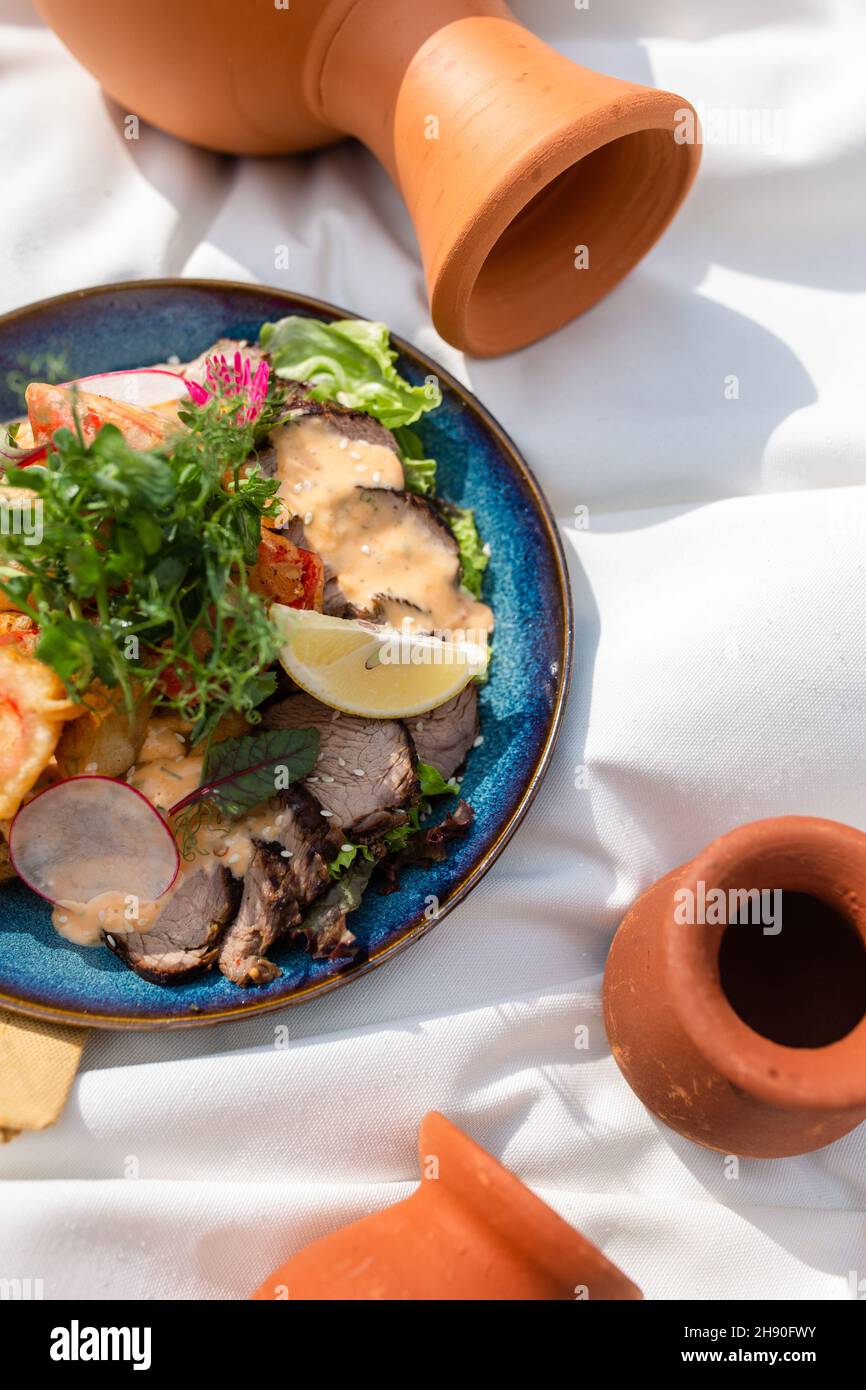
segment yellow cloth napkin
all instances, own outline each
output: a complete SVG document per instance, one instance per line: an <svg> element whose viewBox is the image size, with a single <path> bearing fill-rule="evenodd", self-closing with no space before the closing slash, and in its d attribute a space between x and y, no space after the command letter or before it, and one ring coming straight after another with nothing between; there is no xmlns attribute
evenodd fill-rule
<svg viewBox="0 0 866 1390"><path fill-rule="evenodd" d="M54 1123L60 1116L76 1073L88 1030L64 1025L42 1022L0 1010L0 1142L6 1142L23 1130L40 1130Z"/></svg>

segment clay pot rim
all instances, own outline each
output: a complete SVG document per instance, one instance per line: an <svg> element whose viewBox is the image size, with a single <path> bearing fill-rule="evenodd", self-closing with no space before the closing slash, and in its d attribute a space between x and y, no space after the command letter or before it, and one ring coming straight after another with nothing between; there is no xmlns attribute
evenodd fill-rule
<svg viewBox="0 0 866 1390"><path fill-rule="evenodd" d="M702 154L701 142L677 143L674 138L674 123L677 113L691 111L698 127L697 113L689 100L667 90L646 88L636 92L611 94L590 109L562 118L543 131L487 192L483 202L471 219L462 213L453 219L458 235L447 232L431 255L427 268L432 316L445 337L459 343L463 351L481 358L519 350L543 339L598 302L626 278L666 230L686 198L697 174ZM675 157L670 161L672 183L674 170L679 170L676 191L655 216L647 215L648 229L616 272L588 297L582 308L550 323L544 333L520 331L519 323L508 345L488 343L470 328L472 300L479 276L499 241L534 198L589 155L628 136L655 131L669 131ZM514 187L521 188L520 207L514 208Z"/></svg>
<svg viewBox="0 0 866 1390"><path fill-rule="evenodd" d="M663 918L662 943L673 1008L692 1042L730 1082L766 1102L788 1108L811 1110L845 1109L866 1105L866 1015L843 1039L819 1048L799 1048L776 1043L753 1030L734 1010L721 987L716 956L724 927L688 928L674 921L673 889L703 881L708 887L759 886L731 880L733 866L775 853L794 860L796 867L781 875L777 888L805 892L820 898L852 924L866 942L866 870L836 893L818 892L799 876L837 847L856 860L866 855L866 834L838 821L802 816L767 818L742 826L714 840L684 868L671 874L671 902Z"/></svg>

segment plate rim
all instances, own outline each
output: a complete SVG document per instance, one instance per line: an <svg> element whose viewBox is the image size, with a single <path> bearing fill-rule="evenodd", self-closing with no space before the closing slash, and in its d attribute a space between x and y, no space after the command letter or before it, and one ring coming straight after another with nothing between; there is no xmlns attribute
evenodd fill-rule
<svg viewBox="0 0 866 1390"><path fill-rule="evenodd" d="M55 1024L112 1031L155 1031L202 1027L256 1018L267 1013L301 1005L365 976L423 938L461 903L492 867L524 819L546 776L561 729L573 672L574 644L574 608L563 541L550 504L531 468L508 433L472 391L439 362L398 334L390 333L392 343L402 355L427 368L450 389L494 437L531 496L546 535L555 570L557 588L561 603L562 627L556 691L546 736L522 796L487 850L439 906L436 917L410 923L402 933L349 972L335 975L301 988L289 996L246 1000L213 1013L199 1014L193 1008L188 1015L95 1015L11 996L0 990L0 1006L13 1014ZM350 311L315 297L259 282L190 277L165 277L97 284L34 301L0 315L0 330L31 314L116 293L150 289L174 290L193 289L212 292L266 293L325 319L358 317Z"/></svg>

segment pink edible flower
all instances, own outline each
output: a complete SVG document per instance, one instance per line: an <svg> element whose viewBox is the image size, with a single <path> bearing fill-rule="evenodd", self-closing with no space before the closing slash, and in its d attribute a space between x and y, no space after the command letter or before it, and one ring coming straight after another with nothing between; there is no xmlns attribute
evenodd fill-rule
<svg viewBox="0 0 866 1390"><path fill-rule="evenodd" d="M205 372L207 387L189 379L187 385L193 401L198 405L204 405L217 394L246 398L246 408L239 413L239 423L252 423L261 412L268 393L270 369L267 360L262 360L253 375L250 359L243 357L237 350L231 367L223 354L207 359Z"/></svg>

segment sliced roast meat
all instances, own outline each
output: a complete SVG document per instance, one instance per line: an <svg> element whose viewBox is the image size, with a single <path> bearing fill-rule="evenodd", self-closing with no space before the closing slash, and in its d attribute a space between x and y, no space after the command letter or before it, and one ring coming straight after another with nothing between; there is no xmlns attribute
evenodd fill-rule
<svg viewBox="0 0 866 1390"><path fill-rule="evenodd" d="M244 880L243 895L236 919L226 933L218 956L221 973L238 985L260 987L280 975L279 969L265 954L279 937L300 923L303 911L330 884L328 865L339 850L341 836L331 827L314 798L295 785L279 795L280 806L274 817L274 840L257 842Z"/></svg>
<svg viewBox="0 0 866 1390"><path fill-rule="evenodd" d="M259 842L255 847L244 881L242 901L237 916L226 934L219 951L219 969L228 979L240 986L261 986L280 976L280 969L264 954L290 926L299 923L301 914L294 890L291 864L275 847Z"/></svg>
<svg viewBox="0 0 866 1390"><path fill-rule="evenodd" d="M414 754L405 727L397 721L368 719L340 714L303 693L271 706L263 717L263 728L315 728L320 734L320 755L314 773L305 784L343 833L355 841L370 840L405 822L418 793Z"/></svg>
<svg viewBox="0 0 866 1390"><path fill-rule="evenodd" d="M351 440L381 446L391 450L399 457L399 448L393 433L373 417L361 411L344 408L331 402L320 402L309 399L292 403L297 418L318 416L339 433Z"/></svg>
<svg viewBox="0 0 866 1390"><path fill-rule="evenodd" d="M464 763L478 735L477 685L471 681L456 697L428 713L406 721L419 760L434 767L447 781Z"/></svg>
<svg viewBox="0 0 866 1390"><path fill-rule="evenodd" d="M147 980L162 984L175 983L211 966L217 956L221 932L237 907L239 888L232 876L221 864L209 869L198 869L188 875L171 897L165 909L146 933L105 934L106 943L130 968Z"/></svg>

